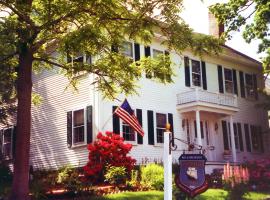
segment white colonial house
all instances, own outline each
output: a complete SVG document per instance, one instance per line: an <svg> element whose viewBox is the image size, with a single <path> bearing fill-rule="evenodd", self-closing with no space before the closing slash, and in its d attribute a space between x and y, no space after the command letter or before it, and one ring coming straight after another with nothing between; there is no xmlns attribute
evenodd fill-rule
<svg viewBox="0 0 270 200"><path fill-rule="evenodd" d="M264 88L264 82L261 63L229 47L224 45L223 51L219 56L211 55L205 55L201 58L188 51L183 52L181 56L173 52L168 52L174 65L175 78L173 77L174 83L165 85L156 82L151 79L151 74L144 74L139 81L138 96L119 96L120 101L127 98L146 134L143 138L133 131L129 126L116 116L111 114L121 102L104 100L101 93L96 90L91 84L95 78L93 74L81 74L77 92L67 89L68 80L58 72L57 68L34 75L33 91L43 97L41 105L32 107L32 124L30 162L34 168L57 168L69 164L79 167L85 165L88 160L87 144L93 142L99 132L112 131L123 136L126 142L133 144L131 155L136 159L138 164L148 162L162 162L163 152L163 133L167 122L171 123L171 129L175 137L193 143L201 145L205 148L214 145L214 151L206 151L207 163L207 171L217 167L222 167L225 162L229 161L239 163L248 160L269 156L270 148L267 111L260 107L255 106L263 99L256 88ZM166 53L166 47L161 45L161 41L157 37L149 47L129 41L125 43L125 54L135 59L145 56L154 56L161 53ZM6 159L12 159L12 141L16 138L12 127L1 128L1 150ZM178 147L173 153L174 162L177 162L179 156L187 149L187 145L175 140ZM86 61L86 56L79 56L76 61ZM93 63L96 58L92 58Z"/></svg>

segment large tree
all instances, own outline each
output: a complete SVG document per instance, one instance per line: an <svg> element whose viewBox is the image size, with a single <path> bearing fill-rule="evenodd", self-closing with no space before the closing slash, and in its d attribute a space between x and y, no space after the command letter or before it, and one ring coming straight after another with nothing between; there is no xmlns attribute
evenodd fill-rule
<svg viewBox="0 0 270 200"><path fill-rule="evenodd" d="M169 75L173 74L168 56L153 60L149 58L142 58L136 63L121 54L121 51L115 51L117 46L121 49L121 44L126 40L133 40L142 44L149 44L156 33L163 35L162 39L169 49L181 53L186 47L198 54L213 52L217 53L219 49L217 40L205 35L193 34L191 29L181 19L178 15L182 9L182 0L133 0L129 1L123 0L0 0L1 17L0 22L0 53L1 81L5 80L7 85L15 83L17 102L17 135L14 165L14 177L10 199L23 200L28 199L28 178L31 120L32 71L52 68L52 66L62 68L62 73L69 78L71 85L76 85L76 74L81 71L95 74L96 78L94 82L106 97L113 98L120 93L130 94L135 92L136 82L144 71L155 72L153 78L164 83L173 82ZM79 53L83 53L87 55L98 55L96 60L93 64L87 63L67 62L66 53L72 57ZM9 95L13 92L4 91Z"/></svg>
<svg viewBox="0 0 270 200"><path fill-rule="evenodd" d="M266 74L270 72L270 34L269 30L270 26L270 0L230 0L226 3L218 3L210 7L210 11L218 18L219 22L225 25L227 29L225 35L224 33L225 38L231 39L230 33L234 31L239 31L241 27L244 27L243 36L246 42L250 43L253 40L259 40L258 53L262 53L263 57L262 59Z"/></svg>

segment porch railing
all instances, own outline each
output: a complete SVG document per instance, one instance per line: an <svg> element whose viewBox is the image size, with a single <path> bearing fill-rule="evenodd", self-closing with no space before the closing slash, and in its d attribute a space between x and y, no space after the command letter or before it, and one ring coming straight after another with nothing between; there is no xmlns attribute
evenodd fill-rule
<svg viewBox="0 0 270 200"><path fill-rule="evenodd" d="M236 95L230 94L223 94L206 91L202 90L198 88L195 88L190 91L188 91L177 94L177 104L180 105L193 102L203 102L215 104L225 106L236 107L234 108L238 107Z"/></svg>

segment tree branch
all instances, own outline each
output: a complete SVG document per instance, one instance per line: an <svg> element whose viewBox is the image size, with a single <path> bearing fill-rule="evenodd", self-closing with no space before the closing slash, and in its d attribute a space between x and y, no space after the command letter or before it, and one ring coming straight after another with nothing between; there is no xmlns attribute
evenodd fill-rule
<svg viewBox="0 0 270 200"><path fill-rule="evenodd" d="M34 57L33 60L35 60L47 63L53 65L57 66L58 67L68 70L68 68L63 65L60 64L52 61L44 58Z"/></svg>

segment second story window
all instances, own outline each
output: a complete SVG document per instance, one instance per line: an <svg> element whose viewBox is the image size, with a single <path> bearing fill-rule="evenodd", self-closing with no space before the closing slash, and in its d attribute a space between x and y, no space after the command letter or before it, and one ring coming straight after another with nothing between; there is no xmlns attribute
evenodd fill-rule
<svg viewBox="0 0 270 200"><path fill-rule="evenodd" d="M120 48L120 52L124 55L129 57L133 59L134 55L133 57L133 43L129 42L124 42L122 45L121 50Z"/></svg>
<svg viewBox="0 0 270 200"><path fill-rule="evenodd" d="M226 93L229 93L233 94L233 77L232 70L230 69L224 68L224 79L225 89Z"/></svg>
<svg viewBox="0 0 270 200"><path fill-rule="evenodd" d="M73 111L73 144L80 144L85 142L85 122L84 109L80 109L80 110Z"/></svg>
<svg viewBox="0 0 270 200"><path fill-rule="evenodd" d="M164 133L167 120L166 119L166 114L158 113L156 113L156 135L157 143L164 143Z"/></svg>
<svg viewBox="0 0 270 200"><path fill-rule="evenodd" d="M200 88L201 84L201 71L200 62L195 60L191 60L191 64L192 68L191 67L192 75L192 85L195 86L199 86Z"/></svg>
<svg viewBox="0 0 270 200"><path fill-rule="evenodd" d="M250 74L245 74L245 83L246 97L252 99L256 98L255 97L254 88L253 76Z"/></svg>

